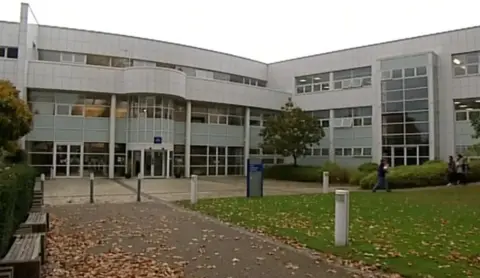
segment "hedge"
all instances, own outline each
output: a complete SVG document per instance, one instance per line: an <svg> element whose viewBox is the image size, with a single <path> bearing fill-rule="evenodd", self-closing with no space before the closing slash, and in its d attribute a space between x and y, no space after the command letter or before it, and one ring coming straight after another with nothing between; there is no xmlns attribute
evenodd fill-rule
<svg viewBox="0 0 480 278"><path fill-rule="evenodd" d="M355 170L350 174L349 183L349 184L354 185L359 185L361 179L373 172L376 172L378 165L378 164L372 162L368 162L362 164Z"/></svg>
<svg viewBox="0 0 480 278"><path fill-rule="evenodd" d="M265 168L264 177L268 179L283 180L303 182L322 182L323 178L323 172L328 170L330 178L330 183L339 184L344 184L348 182L351 171L334 163L328 162L320 166L295 166L290 164L288 165L276 165Z"/></svg>
<svg viewBox="0 0 480 278"><path fill-rule="evenodd" d="M31 207L36 173L33 168L23 164L20 164L0 169L0 257L4 255L8 250L10 243L10 241L18 225L24 221Z"/></svg>
<svg viewBox="0 0 480 278"><path fill-rule="evenodd" d="M446 176L447 172L447 164L442 161L432 161L422 165L402 166L390 168L389 172L387 175L387 179L390 188L394 189L405 188L411 188L432 186L445 185L447 182ZM468 182L475 182L480 181L480 162L471 162L469 165L470 169L467 175ZM372 172L360 180L360 187L363 189L371 189L377 181L377 177L376 172Z"/></svg>

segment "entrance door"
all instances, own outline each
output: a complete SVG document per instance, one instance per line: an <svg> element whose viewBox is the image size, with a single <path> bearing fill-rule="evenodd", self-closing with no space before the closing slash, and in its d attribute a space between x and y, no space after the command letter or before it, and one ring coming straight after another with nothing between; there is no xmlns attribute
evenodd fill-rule
<svg viewBox="0 0 480 278"><path fill-rule="evenodd" d="M56 143L55 152L55 176L60 177L82 177L83 167L82 144L78 143Z"/></svg>
<svg viewBox="0 0 480 278"><path fill-rule="evenodd" d="M226 147L209 147L208 158L208 171L207 175L214 176L225 175L226 163Z"/></svg>
<svg viewBox="0 0 480 278"><path fill-rule="evenodd" d="M166 152L162 150L155 150L147 149L143 151L145 152L144 159L144 177L149 178L147 177L155 178L153 177L160 178L166 176Z"/></svg>

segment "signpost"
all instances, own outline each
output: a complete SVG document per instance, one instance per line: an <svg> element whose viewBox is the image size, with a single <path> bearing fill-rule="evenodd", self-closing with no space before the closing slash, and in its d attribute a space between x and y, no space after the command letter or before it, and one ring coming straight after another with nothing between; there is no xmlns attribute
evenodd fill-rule
<svg viewBox="0 0 480 278"><path fill-rule="evenodd" d="M247 175L246 179L247 187L246 197L263 197L263 189L264 169L264 165L260 159L247 159Z"/></svg>
<svg viewBox="0 0 480 278"><path fill-rule="evenodd" d="M155 136L154 139L154 144L162 144L163 141L161 136Z"/></svg>

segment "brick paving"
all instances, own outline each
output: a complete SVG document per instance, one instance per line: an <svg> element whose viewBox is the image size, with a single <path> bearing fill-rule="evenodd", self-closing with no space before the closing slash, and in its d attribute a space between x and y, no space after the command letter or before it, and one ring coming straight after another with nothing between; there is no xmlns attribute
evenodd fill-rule
<svg viewBox="0 0 480 278"><path fill-rule="evenodd" d="M61 228L62 233L71 233L75 232L94 233L99 240L95 247L89 249L89 252L101 253L106 252L113 247L119 247L133 253L138 253L171 264L184 265L185 277L199 278L230 277L273 277L277 278L290 277L308 277L329 278L352 277L345 269L329 265L325 262L319 261L305 254L231 227L206 218L196 213L188 212L160 202L143 203L80 205L66 205L47 208L51 213L64 221Z"/></svg>

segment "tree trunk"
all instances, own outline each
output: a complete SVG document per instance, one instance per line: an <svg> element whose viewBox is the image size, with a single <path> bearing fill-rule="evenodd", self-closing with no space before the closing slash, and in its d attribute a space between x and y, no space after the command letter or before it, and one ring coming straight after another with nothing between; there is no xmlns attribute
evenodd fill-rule
<svg viewBox="0 0 480 278"><path fill-rule="evenodd" d="M293 163L294 167L297 167L297 157L294 153L294 155L292 155L294 163L294 165Z"/></svg>

